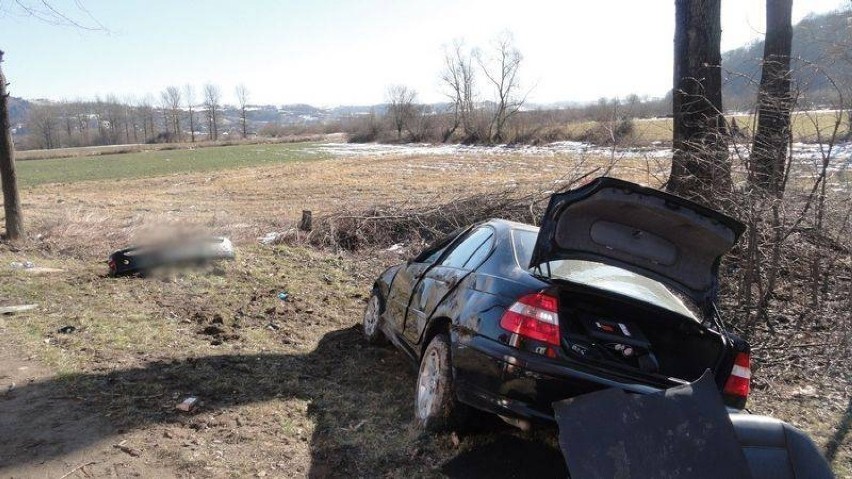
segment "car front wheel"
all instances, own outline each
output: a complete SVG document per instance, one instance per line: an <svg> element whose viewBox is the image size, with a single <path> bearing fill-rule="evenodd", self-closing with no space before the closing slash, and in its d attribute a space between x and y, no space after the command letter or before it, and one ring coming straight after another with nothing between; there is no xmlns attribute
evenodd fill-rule
<svg viewBox="0 0 852 479"><path fill-rule="evenodd" d="M466 407L456 401L453 380L449 337L445 334L438 334L432 339L422 357L418 377L415 401L415 414L418 425L422 428L431 431L441 431L460 426Z"/></svg>

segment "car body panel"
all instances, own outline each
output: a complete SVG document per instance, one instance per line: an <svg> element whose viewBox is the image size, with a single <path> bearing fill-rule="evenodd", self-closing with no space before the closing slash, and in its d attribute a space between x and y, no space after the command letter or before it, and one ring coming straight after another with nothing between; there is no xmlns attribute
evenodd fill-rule
<svg viewBox="0 0 852 479"><path fill-rule="evenodd" d="M411 344L419 344L428 322L438 306L447 296L471 271L439 265L433 265L420 279L415 287L406 316L404 328L404 336Z"/></svg>
<svg viewBox="0 0 852 479"><path fill-rule="evenodd" d="M598 178L582 187L552 196L542 220L541 229L532 256L531 267L542 265L555 260L574 259L591 261L619 267L665 283L691 297L697 303L702 304L715 295L720 257L730 250L745 229L741 223L716 211L667 193L613 178Z"/></svg>

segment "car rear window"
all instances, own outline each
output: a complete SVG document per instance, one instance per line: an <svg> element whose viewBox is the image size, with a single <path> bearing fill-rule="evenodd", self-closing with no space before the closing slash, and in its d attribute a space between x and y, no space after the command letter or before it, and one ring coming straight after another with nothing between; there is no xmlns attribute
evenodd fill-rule
<svg viewBox="0 0 852 479"><path fill-rule="evenodd" d="M699 308L687 298L669 288L665 284L621 268L596 262L569 259L548 262L548 268L551 278L558 278L602 290L619 294L648 303L690 318L700 322Z"/></svg>
<svg viewBox="0 0 852 479"><path fill-rule="evenodd" d="M701 316L699 308L690 300L662 283L624 269L601 263L579 260L559 260L548 263L550 276L623 295L652 304L696 320ZM516 261L521 268L528 270L538 234L537 230L512 229L512 235Z"/></svg>

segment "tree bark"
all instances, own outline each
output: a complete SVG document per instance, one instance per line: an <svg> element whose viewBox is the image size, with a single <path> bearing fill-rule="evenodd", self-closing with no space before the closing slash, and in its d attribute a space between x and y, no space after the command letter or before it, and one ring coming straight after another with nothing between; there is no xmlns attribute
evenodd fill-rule
<svg viewBox="0 0 852 479"><path fill-rule="evenodd" d="M673 121L673 157L670 177L667 184L667 191L716 207L732 189L730 161L728 155L725 124L722 108L720 39L721 35L720 8L721 0L676 0L676 27L674 43Z"/></svg>
<svg viewBox="0 0 852 479"><path fill-rule="evenodd" d="M2 71L3 52L0 50L0 179L2 183L5 219L6 239L12 241L22 240L24 236L23 218L21 204L17 186L17 181L14 160L14 146L11 135L11 127L8 112L8 94L6 90L7 83Z"/></svg>
<svg viewBox="0 0 852 479"><path fill-rule="evenodd" d="M791 74L790 70L792 38L793 32L791 20L792 0L766 0L766 31L762 72L758 96L758 114L757 129L749 163L750 169L750 183L759 190L778 197L783 194L785 170L790 136L790 115L793 101L790 89L791 85Z"/></svg>

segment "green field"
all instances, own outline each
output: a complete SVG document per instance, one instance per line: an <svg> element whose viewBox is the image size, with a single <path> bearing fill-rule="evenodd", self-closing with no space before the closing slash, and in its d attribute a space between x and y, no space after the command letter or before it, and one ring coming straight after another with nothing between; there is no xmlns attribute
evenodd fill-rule
<svg viewBox="0 0 852 479"><path fill-rule="evenodd" d="M74 182L88 180L127 179L168 175L182 173L200 173L217 170L295 161L302 161L323 158L323 155L310 148L314 143L288 143L286 144L259 144L202 148L189 150L148 151L88 157L21 161L17 162L17 167L19 183L25 187L48 183Z"/></svg>

